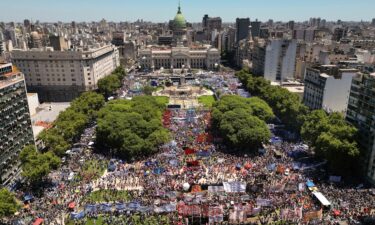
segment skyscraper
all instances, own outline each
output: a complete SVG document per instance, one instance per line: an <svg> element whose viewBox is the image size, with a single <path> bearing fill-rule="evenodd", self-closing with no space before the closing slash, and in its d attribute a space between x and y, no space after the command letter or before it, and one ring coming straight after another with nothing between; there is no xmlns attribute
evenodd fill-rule
<svg viewBox="0 0 375 225"><path fill-rule="evenodd" d="M9 62L8 64L0 64L0 183L5 185L10 183L12 178L16 178L20 171L20 164L18 160L18 156L22 149L27 145L34 144L34 140L31 123L26 92L25 81L22 73L16 71Z"/></svg>
<svg viewBox="0 0 375 225"><path fill-rule="evenodd" d="M236 21L236 43L239 43L241 40L246 39L247 39L249 35L250 19L248 18L237 18Z"/></svg>
<svg viewBox="0 0 375 225"><path fill-rule="evenodd" d="M261 22L257 20L252 22L251 23L251 33L253 38L255 37L259 37L260 34L260 30Z"/></svg>
<svg viewBox="0 0 375 225"><path fill-rule="evenodd" d="M297 44L296 40L273 39L268 42L265 50L264 71L264 78L271 81L271 82L288 80L289 79L294 79L294 75L296 56Z"/></svg>
<svg viewBox="0 0 375 225"><path fill-rule="evenodd" d="M375 106L375 102L373 96L375 96L375 73L370 74L361 74L354 78L353 79L350 94L347 115L347 120L355 126L356 126L359 131L358 133L359 137L358 142L360 147L364 150L363 159L363 165L365 172L365 174L369 181L375 184L375 112L374 110Z"/></svg>

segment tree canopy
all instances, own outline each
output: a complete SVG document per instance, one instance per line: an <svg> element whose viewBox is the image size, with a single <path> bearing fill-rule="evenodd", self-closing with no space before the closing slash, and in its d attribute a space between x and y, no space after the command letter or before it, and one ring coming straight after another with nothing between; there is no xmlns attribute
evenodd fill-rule
<svg viewBox="0 0 375 225"><path fill-rule="evenodd" d="M267 142L270 137L270 132L265 121L272 119L274 116L271 108L262 100L258 98L251 98L249 99L234 95L232 96L224 96L217 102L214 105L212 113L212 118L214 129L219 132L219 133L229 145L237 148L248 149L259 146L263 142Z"/></svg>
<svg viewBox="0 0 375 225"><path fill-rule="evenodd" d="M44 131L37 137L44 142L47 150L52 152L58 156L63 156L66 150L70 148L71 143L78 139L81 134L88 123L97 117L98 110L103 106L105 102L103 96L94 92L85 92L71 103L71 106L66 109L65 111L61 112L56 120L53 124L53 128Z"/></svg>
<svg viewBox="0 0 375 225"><path fill-rule="evenodd" d="M105 77L100 79L98 82L98 88L99 92L105 96L107 98L112 95L121 87L122 83L122 81L126 75L126 72L123 67L117 67L111 74Z"/></svg>
<svg viewBox="0 0 375 225"><path fill-rule="evenodd" d="M13 193L12 193L8 190L5 188L1 188L0 191L0 218L1 218L12 215L18 210L19 206Z"/></svg>
<svg viewBox="0 0 375 225"><path fill-rule="evenodd" d="M119 78L114 74L112 74L100 79L98 82L98 86L99 92L105 96L106 98L114 94L117 89L121 87L121 82Z"/></svg>
<svg viewBox="0 0 375 225"><path fill-rule="evenodd" d="M286 89L279 86L272 86L270 82L261 77L255 77L246 71L242 70L238 72L237 71L236 75L244 86L253 96L257 96L266 102L271 107L278 118L290 129L295 131L299 131L300 127L302 126L304 115L306 115L308 111L307 107L302 104L300 100L298 95L290 92Z"/></svg>
<svg viewBox="0 0 375 225"><path fill-rule="evenodd" d="M160 145L167 142L170 138L168 130L164 129L161 122L162 113L165 108L165 104L159 103L154 97L148 96L138 96L140 97L135 97L131 100L115 100L108 103L99 113L97 131L97 141L102 149L106 152L110 151L116 155L123 158L136 158L155 153Z"/></svg>
<svg viewBox="0 0 375 225"><path fill-rule="evenodd" d="M356 165L356 160L360 153L359 148L358 150L356 139L357 129L347 123L341 114L337 113L328 114L322 110L315 110L305 117L305 121L301 129L301 135L304 141L314 148L316 154L321 157L327 159L330 165L331 169L338 173L343 174L352 170Z"/></svg>
<svg viewBox="0 0 375 225"><path fill-rule="evenodd" d="M22 174L29 182L34 184L39 182L53 169L57 169L61 162L59 158L55 156L52 152L41 153L36 150L35 146L30 145L25 147L20 154L20 159L22 166L22 170L23 170Z"/></svg>

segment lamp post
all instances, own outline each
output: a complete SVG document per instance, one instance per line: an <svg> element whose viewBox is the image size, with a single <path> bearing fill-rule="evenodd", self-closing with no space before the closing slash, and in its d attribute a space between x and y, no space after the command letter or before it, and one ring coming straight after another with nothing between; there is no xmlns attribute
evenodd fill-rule
<svg viewBox="0 0 375 225"><path fill-rule="evenodd" d="M146 63L147 62L145 62L147 58L145 57L147 56L144 56L141 58L144 66L144 70L147 68Z"/></svg>
<svg viewBox="0 0 375 225"><path fill-rule="evenodd" d="M215 70L217 71L219 66L218 63L215 63L214 66Z"/></svg>

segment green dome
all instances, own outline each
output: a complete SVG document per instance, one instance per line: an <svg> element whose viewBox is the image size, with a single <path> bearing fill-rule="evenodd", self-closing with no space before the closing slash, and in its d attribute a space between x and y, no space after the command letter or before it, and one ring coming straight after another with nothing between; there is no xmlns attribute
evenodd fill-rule
<svg viewBox="0 0 375 225"><path fill-rule="evenodd" d="M181 11L179 6L178 11L174 19L174 28L181 29L185 29L187 27L185 18L184 17L181 12Z"/></svg>

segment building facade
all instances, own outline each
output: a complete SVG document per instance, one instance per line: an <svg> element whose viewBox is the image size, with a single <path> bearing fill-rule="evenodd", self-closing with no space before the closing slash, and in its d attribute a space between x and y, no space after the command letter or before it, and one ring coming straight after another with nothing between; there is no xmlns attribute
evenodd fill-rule
<svg viewBox="0 0 375 225"><path fill-rule="evenodd" d="M249 37L250 21L250 19L248 18L237 18L236 21L236 43L240 42L241 40L246 39Z"/></svg>
<svg viewBox="0 0 375 225"><path fill-rule="evenodd" d="M268 41L266 47L265 51L264 70L264 78L272 82L290 80L294 79L295 66L297 45L296 40L273 39Z"/></svg>
<svg viewBox="0 0 375 225"><path fill-rule="evenodd" d="M305 85L303 101L306 106L313 110L322 109L328 112L337 112L346 113L349 100L349 95L352 81L353 77L357 76L358 71L354 69L341 69L334 65L325 65L327 66L311 67L306 68L305 81Z"/></svg>
<svg viewBox="0 0 375 225"><path fill-rule="evenodd" d="M18 161L18 157L23 148L27 145L34 145L34 140L30 117L26 91L25 81L22 73L16 71L12 68L12 64L0 64L0 183L4 185L10 184L14 178L18 177L20 170L20 162Z"/></svg>
<svg viewBox="0 0 375 225"><path fill-rule="evenodd" d="M173 68L177 69L181 68L202 69L207 69L212 70L216 68L220 63L220 55L219 51L215 48L205 47L198 48L180 47L174 47L170 48L148 48L139 50L140 64L143 69L158 69L163 68L168 69Z"/></svg>
<svg viewBox="0 0 375 225"><path fill-rule="evenodd" d="M173 42L171 46L147 46L138 50L139 64L144 71L164 68L165 69L206 69L213 70L219 67L220 63L220 53L218 49L214 48L210 45L189 45L186 39L187 23L181 11L181 7L179 5L177 13L174 19L170 21L170 25L173 35ZM207 15L206 21L209 27L209 19Z"/></svg>
<svg viewBox="0 0 375 225"><path fill-rule="evenodd" d="M51 48L34 49L29 51L19 50L13 50L12 55L13 63L24 73L28 91L31 92L37 92L42 102L50 101L55 102L70 101L76 97L82 92L97 89L97 84L98 80L110 74L115 68L119 66L119 53L116 47L109 45L90 49L80 49L65 51L55 51Z"/></svg>
<svg viewBox="0 0 375 225"><path fill-rule="evenodd" d="M363 159L363 163L367 179L368 178L375 185L375 109L375 73L370 74L360 74L356 76L353 80L351 88L348 109L346 119L355 126L356 126L359 131L359 138L358 142L360 147L364 150Z"/></svg>

